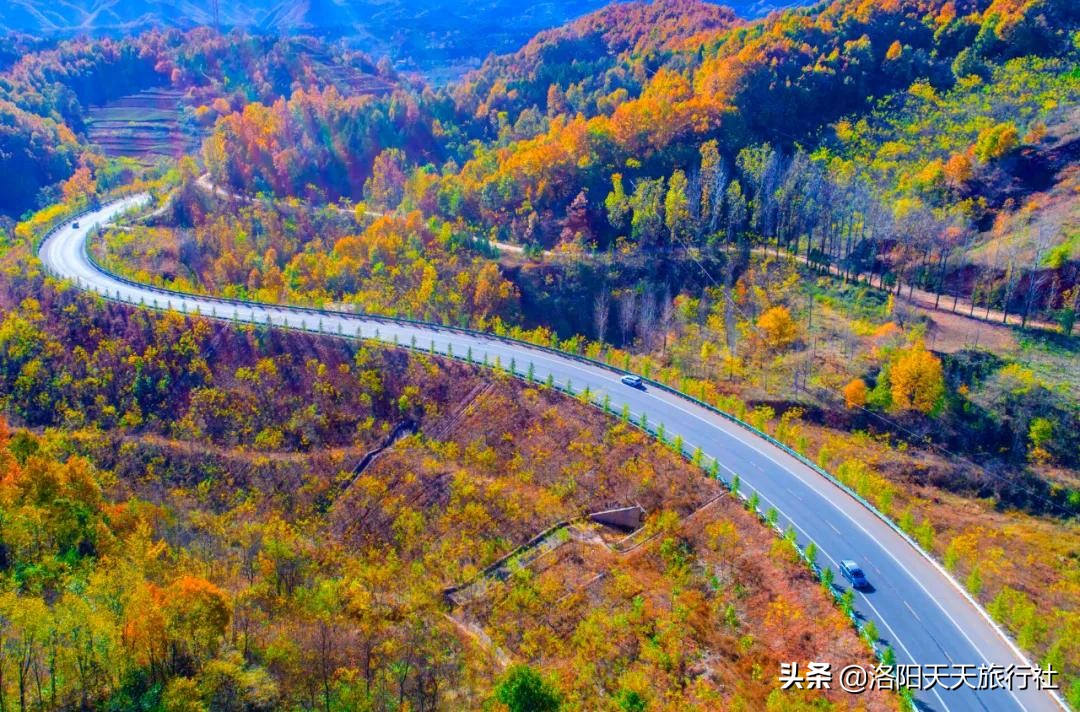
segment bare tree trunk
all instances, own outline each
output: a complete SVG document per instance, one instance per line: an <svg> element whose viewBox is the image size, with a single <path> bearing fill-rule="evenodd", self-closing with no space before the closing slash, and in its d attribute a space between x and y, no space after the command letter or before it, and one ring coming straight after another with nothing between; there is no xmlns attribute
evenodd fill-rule
<svg viewBox="0 0 1080 712"><path fill-rule="evenodd" d="M603 286L596 296L594 302L594 323L596 330L597 339L602 346L605 342L610 314L610 296L608 290Z"/></svg>
<svg viewBox="0 0 1080 712"><path fill-rule="evenodd" d="M627 290L622 293L619 302L619 317L623 346L626 347L628 343L628 339L636 322L636 295L631 291Z"/></svg>
<svg viewBox="0 0 1080 712"><path fill-rule="evenodd" d="M936 310L939 307L946 271L948 260L948 255L943 251L940 256L939 269L936 292L935 302L934 306Z"/></svg>
<svg viewBox="0 0 1080 712"><path fill-rule="evenodd" d="M1007 274L1006 289L1003 300L1003 313L1002 322L1007 324L1007 320L1009 313L1010 302L1014 287L1014 280L1015 266L1011 262Z"/></svg>
<svg viewBox="0 0 1080 712"><path fill-rule="evenodd" d="M651 350L652 343L654 342L657 313L657 305L655 296L649 293L645 293L642 297L638 311L638 333L641 337L643 346L647 351Z"/></svg>
<svg viewBox="0 0 1080 712"><path fill-rule="evenodd" d="M849 281L852 276L851 272L853 268L851 264L851 257L853 250L854 214L849 214L847 223L846 234L846 241L842 257L842 265L844 263L845 281Z"/></svg>
<svg viewBox="0 0 1080 712"><path fill-rule="evenodd" d="M875 237L871 241L872 248L870 261L867 278L867 285L873 287L873 281L875 274L877 271L877 264L880 251L880 243Z"/></svg>
<svg viewBox="0 0 1080 712"><path fill-rule="evenodd" d="M972 286L970 297L970 302L969 317L974 318L974 312L977 305L976 297L981 294L985 300L989 300L987 268L983 267L976 267L977 274Z"/></svg>
<svg viewBox="0 0 1080 712"><path fill-rule="evenodd" d="M724 320L726 340L731 360L735 358L737 345L737 327L735 317L735 311L732 293L732 289L734 282L734 260L729 256L726 263L723 293L724 303Z"/></svg>
<svg viewBox="0 0 1080 712"><path fill-rule="evenodd" d="M953 296L954 298L951 311L955 314L957 310L959 287L959 283L954 286Z"/></svg>
<svg viewBox="0 0 1080 712"><path fill-rule="evenodd" d="M663 296L660 308L659 325L662 332L662 354L666 355L667 341L667 337L674 323L675 317L675 312L672 299L669 291Z"/></svg>
<svg viewBox="0 0 1080 712"><path fill-rule="evenodd" d="M913 277L909 282L909 300L913 300L913 293L915 286L915 278ZM920 267L924 272L928 261L929 249L923 253L922 263Z"/></svg>
<svg viewBox="0 0 1080 712"><path fill-rule="evenodd" d="M1022 318L1022 328L1026 328L1031 308L1041 290L1042 285L1046 282L1046 276L1039 276L1039 267L1045 251L1049 249L1053 233L1040 225L1035 242L1035 251L1029 272L1029 287L1025 295L1025 300Z"/></svg>
<svg viewBox="0 0 1080 712"><path fill-rule="evenodd" d="M1043 278L1039 277L1036 271L1029 274L1029 282L1025 297L1023 311L1021 317L1021 327L1026 328L1032 306L1041 289Z"/></svg>

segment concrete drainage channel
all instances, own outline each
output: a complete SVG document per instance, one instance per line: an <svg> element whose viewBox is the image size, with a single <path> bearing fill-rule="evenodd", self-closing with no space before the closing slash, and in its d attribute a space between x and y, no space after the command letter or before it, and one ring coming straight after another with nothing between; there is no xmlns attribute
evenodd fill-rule
<svg viewBox="0 0 1080 712"><path fill-rule="evenodd" d="M398 441L407 436L419 432L419 424L411 419L406 419L395 426L391 432L378 447L366 453L353 469L351 477L342 484L342 490L348 490L360 475L381 455Z"/></svg>
<svg viewBox="0 0 1080 712"><path fill-rule="evenodd" d="M572 540L607 546L612 551L618 553L617 545L606 543L590 531L593 527L604 527L632 535L642 530L646 513L638 504L594 513L570 520L563 520L552 525L486 567L470 581L444 589L443 596L453 606L460 606L482 594L493 583L506 581L517 568L529 566L545 555L552 552Z"/></svg>

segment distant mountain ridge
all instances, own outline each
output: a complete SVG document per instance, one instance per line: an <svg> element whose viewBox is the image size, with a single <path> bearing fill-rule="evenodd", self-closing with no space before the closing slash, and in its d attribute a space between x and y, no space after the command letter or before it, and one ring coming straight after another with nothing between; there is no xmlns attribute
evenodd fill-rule
<svg viewBox="0 0 1080 712"><path fill-rule="evenodd" d="M541 30L554 27L608 4L603 0L551 0L541 3L516 3L509 0L475 0L471 2L452 2L448 0L404 0L386 2L378 0L219 0L218 18L223 28L240 27L251 30L279 33L303 32L347 38L366 51L402 59L410 58L421 65L486 56L515 50ZM212 0L75 0L59 3L43 0L8 0L0 5L0 33L66 36L83 33L126 33L157 27L188 28L215 23ZM764 0L740 0L728 3L742 17L759 17L777 8L797 4Z"/></svg>
<svg viewBox="0 0 1080 712"><path fill-rule="evenodd" d="M84 0L61 4L50 3L39 0L8 0L5 7L0 9L0 31L60 34L141 29L155 26L185 28L214 23L213 5L207 0ZM221 2L219 11L222 25L229 26L262 27L269 30L278 27L300 28L309 8L323 4L325 0L287 0L280 2L261 0L243 0L239 2ZM349 6L329 0L325 2L347 12Z"/></svg>

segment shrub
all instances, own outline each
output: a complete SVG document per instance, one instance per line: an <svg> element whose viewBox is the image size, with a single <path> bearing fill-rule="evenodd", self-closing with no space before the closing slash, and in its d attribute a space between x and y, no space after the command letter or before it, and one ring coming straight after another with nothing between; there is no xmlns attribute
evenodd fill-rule
<svg viewBox="0 0 1080 712"><path fill-rule="evenodd" d="M842 391L847 408L859 408L865 406L867 402L868 392L868 387L864 380L860 378L855 378L845 385Z"/></svg>
<svg viewBox="0 0 1080 712"><path fill-rule="evenodd" d="M554 712L561 707L561 694L545 680L538 672L528 665L516 665L509 668L495 688L495 698L513 712Z"/></svg>

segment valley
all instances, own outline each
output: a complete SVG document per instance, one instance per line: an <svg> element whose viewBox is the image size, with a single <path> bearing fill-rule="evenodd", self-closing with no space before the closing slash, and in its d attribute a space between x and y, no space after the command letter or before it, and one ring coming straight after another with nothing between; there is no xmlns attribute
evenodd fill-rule
<svg viewBox="0 0 1080 712"><path fill-rule="evenodd" d="M1080 706L1080 369L1077 168L1080 12L1064 0L840 0L782 8L682 0L509 8L499 3L241 3L219 8L126 1L46 8L26 0L0 10L3 38L0 69L0 710L478 709L508 711L696 709L1066 710ZM904 673L937 664L1034 674L1038 683L925 685ZM792 677L818 663L867 669L889 688L859 692Z"/></svg>

